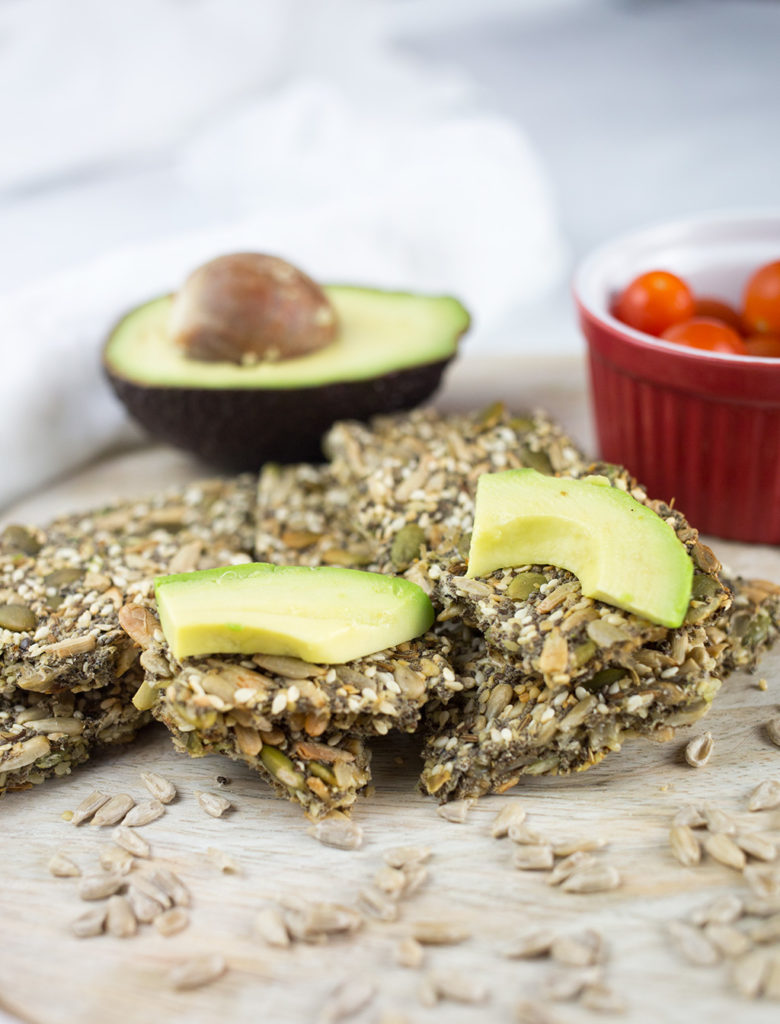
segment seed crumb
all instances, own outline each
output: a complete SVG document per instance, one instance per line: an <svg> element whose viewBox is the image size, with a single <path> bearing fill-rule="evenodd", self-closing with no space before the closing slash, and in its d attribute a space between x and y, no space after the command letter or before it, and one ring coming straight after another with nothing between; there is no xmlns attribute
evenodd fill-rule
<svg viewBox="0 0 780 1024"><path fill-rule="evenodd" d="M219 954L211 954L206 956L195 958L176 965L167 975L168 986L176 990L186 990L198 988L213 983L226 973L227 967L224 957Z"/></svg>

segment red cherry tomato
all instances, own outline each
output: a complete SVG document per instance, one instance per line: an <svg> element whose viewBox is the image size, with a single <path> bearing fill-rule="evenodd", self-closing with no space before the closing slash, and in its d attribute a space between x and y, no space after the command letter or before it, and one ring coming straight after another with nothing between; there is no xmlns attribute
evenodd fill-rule
<svg viewBox="0 0 780 1024"><path fill-rule="evenodd" d="M694 316L694 298L686 283L677 276L666 271L656 270L644 273L633 280L618 297L612 310L617 319L638 330L657 336L669 327Z"/></svg>
<svg viewBox="0 0 780 1024"><path fill-rule="evenodd" d="M695 317L703 317L714 318L724 323L736 332L741 334L743 329L742 320L736 309L729 304L714 297L701 297L695 299Z"/></svg>
<svg viewBox="0 0 780 1024"><path fill-rule="evenodd" d="M754 335L745 339L745 346L748 354L753 356L772 357L776 357L780 358L780 336L766 335Z"/></svg>
<svg viewBox="0 0 780 1024"><path fill-rule="evenodd" d="M662 333L661 337L665 340L695 348L715 352L738 354L746 354L746 348L743 339L727 325L713 318L696 317L670 327Z"/></svg>
<svg viewBox="0 0 780 1024"><path fill-rule="evenodd" d="M780 260L765 265L755 272L748 282L745 290L743 319L747 334L771 334L780 335Z"/></svg>

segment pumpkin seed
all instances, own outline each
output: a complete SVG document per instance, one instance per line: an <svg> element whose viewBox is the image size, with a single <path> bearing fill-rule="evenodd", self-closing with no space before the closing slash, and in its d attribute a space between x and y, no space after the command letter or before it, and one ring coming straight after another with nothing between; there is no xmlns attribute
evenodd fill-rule
<svg viewBox="0 0 780 1024"><path fill-rule="evenodd" d="M2 534L2 542L9 547L28 555L33 556L40 552L42 545L27 528L17 524L11 524L5 528Z"/></svg>
<svg viewBox="0 0 780 1024"><path fill-rule="evenodd" d="M53 571L46 575L43 580L44 587L48 589L50 588L57 589L78 581L82 579L85 571L83 568L71 567L64 567Z"/></svg>
<svg viewBox="0 0 780 1024"><path fill-rule="evenodd" d="M19 604L0 605L0 628L15 632L22 632L35 630L37 623L37 618L33 611L25 605Z"/></svg>
<svg viewBox="0 0 780 1024"><path fill-rule="evenodd" d="M541 573L530 571L525 571L514 577L505 591L505 595L511 599L520 601L527 600L531 594L539 590L542 585L547 582L547 577Z"/></svg>
<svg viewBox="0 0 780 1024"><path fill-rule="evenodd" d="M395 536L391 549L391 560L395 568L401 570L407 568L411 562L420 556L420 550L426 541L425 531L416 523L408 523L401 528Z"/></svg>

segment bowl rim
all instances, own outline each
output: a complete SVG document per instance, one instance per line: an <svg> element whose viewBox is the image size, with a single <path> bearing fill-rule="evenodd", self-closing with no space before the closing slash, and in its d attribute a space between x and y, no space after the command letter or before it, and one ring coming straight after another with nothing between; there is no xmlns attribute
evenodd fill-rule
<svg viewBox="0 0 780 1024"><path fill-rule="evenodd" d="M613 316L606 304L602 306L594 296L590 279L600 264L625 248L644 243L659 246L671 240L682 231L707 227L732 226L741 222L747 225L766 225L767 221L776 220L780 239L780 207L716 210L660 222L652 222L608 239L589 251L576 265L571 281L571 290L576 303L582 313L601 323L605 328L622 340L640 348L647 348L671 355L679 355L743 367L753 366L764 368L774 366L780 370L780 359L772 356L759 356L714 352L681 345L650 335L629 326Z"/></svg>

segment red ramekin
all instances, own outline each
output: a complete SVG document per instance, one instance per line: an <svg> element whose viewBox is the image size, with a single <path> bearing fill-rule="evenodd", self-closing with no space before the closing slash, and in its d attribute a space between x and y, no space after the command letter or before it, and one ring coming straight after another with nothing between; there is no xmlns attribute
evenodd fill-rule
<svg viewBox="0 0 780 1024"><path fill-rule="evenodd" d="M628 327L610 315L612 299L640 272L661 268L683 276L698 296L718 297L740 306L746 280L761 264L780 259L780 211L703 216L647 229L608 243L586 258L575 274L573 290L589 352L591 394L601 458L626 466L654 497L672 501L700 531L725 538L780 545L780 359L712 353L666 342Z"/></svg>

